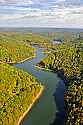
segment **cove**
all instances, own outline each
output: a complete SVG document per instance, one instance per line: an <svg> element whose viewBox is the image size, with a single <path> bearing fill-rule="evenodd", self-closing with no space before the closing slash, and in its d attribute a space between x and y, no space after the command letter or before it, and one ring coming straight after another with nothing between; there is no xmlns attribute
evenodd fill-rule
<svg viewBox="0 0 83 125"><path fill-rule="evenodd" d="M36 77L37 81L41 82L45 87L45 89L41 97L36 102L30 111L25 117L22 121L21 124L22 125L49 125L54 122L57 118L57 112L59 112L59 110L58 106L60 107L61 104L61 111L64 107L64 103L62 97L63 99L64 88L65 88L64 83L62 84L60 83L61 80L60 79L57 75L56 73L45 71L40 70L42 69L38 69L35 67L36 63L41 62L39 61L48 56L43 53L43 48L38 48L37 46L36 54L36 58L32 59L33 60L28 60L22 63L16 64L14 64L14 66L20 69L22 69L27 72L31 74ZM59 125L58 122L57 120L57 125ZM57 94L56 95L56 96L53 95ZM60 86L62 85L62 87Z"/></svg>

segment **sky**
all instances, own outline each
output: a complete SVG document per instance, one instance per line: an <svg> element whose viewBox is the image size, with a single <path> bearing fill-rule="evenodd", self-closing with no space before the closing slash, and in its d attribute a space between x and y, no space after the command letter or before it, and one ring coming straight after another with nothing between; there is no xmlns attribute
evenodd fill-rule
<svg viewBox="0 0 83 125"><path fill-rule="evenodd" d="M83 0L0 0L0 27L49 27L66 28L83 28Z"/></svg>

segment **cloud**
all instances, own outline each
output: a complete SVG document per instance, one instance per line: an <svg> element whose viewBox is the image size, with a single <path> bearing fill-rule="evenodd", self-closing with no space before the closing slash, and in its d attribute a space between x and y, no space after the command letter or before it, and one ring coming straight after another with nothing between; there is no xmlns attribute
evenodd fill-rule
<svg viewBox="0 0 83 125"><path fill-rule="evenodd" d="M0 26L31 26L36 26L57 27L82 27L83 29L83 5L81 0L0 0Z"/></svg>

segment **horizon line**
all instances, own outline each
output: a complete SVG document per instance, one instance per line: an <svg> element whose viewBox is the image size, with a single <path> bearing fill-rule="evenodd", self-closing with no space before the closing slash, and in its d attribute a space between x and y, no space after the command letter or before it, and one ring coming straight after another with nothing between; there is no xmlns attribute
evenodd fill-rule
<svg viewBox="0 0 83 125"><path fill-rule="evenodd" d="M29 27L24 27L18 26L20 27L16 26L5 26L1 27L0 25L0 28L48 28L61 29L83 29L83 28L77 27L40 27L42 26L38 27L39 26L35 27L37 26Z"/></svg>

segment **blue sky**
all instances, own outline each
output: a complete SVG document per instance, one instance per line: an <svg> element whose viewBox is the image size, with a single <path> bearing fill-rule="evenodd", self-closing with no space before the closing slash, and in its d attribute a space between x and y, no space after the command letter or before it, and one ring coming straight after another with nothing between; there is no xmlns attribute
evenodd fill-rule
<svg viewBox="0 0 83 125"><path fill-rule="evenodd" d="M83 28L83 0L0 0L0 27L61 27L78 28Z"/></svg>

